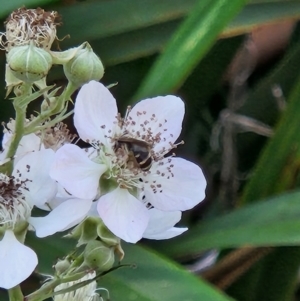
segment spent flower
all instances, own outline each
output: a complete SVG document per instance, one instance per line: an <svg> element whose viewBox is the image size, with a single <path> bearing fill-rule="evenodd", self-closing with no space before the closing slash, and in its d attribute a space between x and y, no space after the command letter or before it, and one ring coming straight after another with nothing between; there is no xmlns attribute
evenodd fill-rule
<svg viewBox="0 0 300 301"><path fill-rule="evenodd" d="M93 281L92 281L88 284L75 290L73 290L69 292L64 293L55 295L56 296L52 299L55 301L92 301L101 300L97 292L96 293L97 288L97 284L95 280ZM55 292L59 292L61 290L67 290L67 289L72 287L72 286L80 284L82 282L87 281L92 279L96 276L96 272L91 272L79 280L65 283L59 285L55 288Z"/></svg>
<svg viewBox="0 0 300 301"><path fill-rule="evenodd" d="M2 34L1 45L8 53L13 47L27 45L33 40L35 46L48 50L50 49L56 37L56 26L60 24L59 21L59 17L58 13L54 11L48 12L40 8L34 9L27 9L23 7L12 12L6 21L6 32Z"/></svg>

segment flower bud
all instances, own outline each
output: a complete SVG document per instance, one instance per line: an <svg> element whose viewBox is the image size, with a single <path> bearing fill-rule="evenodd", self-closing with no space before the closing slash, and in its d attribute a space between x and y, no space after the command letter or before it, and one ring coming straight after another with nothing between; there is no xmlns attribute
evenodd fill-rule
<svg viewBox="0 0 300 301"><path fill-rule="evenodd" d="M7 59L8 65L11 70L13 75L17 78L23 81L28 83L32 83L41 79L47 75L52 65L52 58L50 54L46 51L41 48L36 47L32 42L31 44L22 46L15 47L10 50L7 55Z"/></svg>
<svg viewBox="0 0 300 301"><path fill-rule="evenodd" d="M110 247L114 247L120 244L120 239L113 234L104 224L102 220L101 219L101 223L98 224L97 228L97 232L98 236L106 245Z"/></svg>
<svg viewBox="0 0 300 301"><path fill-rule="evenodd" d="M78 247L84 244L87 244L89 241L94 240L97 238L97 226L100 221L102 221L98 218L94 217L88 217L82 222L73 229L70 233L66 235L66 237L76 239L78 240L77 247Z"/></svg>
<svg viewBox="0 0 300 301"><path fill-rule="evenodd" d="M54 266L56 273L59 275L65 272L70 266L71 265L69 260L65 258L65 259L60 260L60 258Z"/></svg>
<svg viewBox="0 0 300 301"><path fill-rule="evenodd" d="M90 241L86 246L85 250L84 251L84 262L82 266L94 269L98 271L106 271L110 269L113 265L114 263L114 250L111 248L106 246L103 242L95 240L94 241Z"/></svg>
<svg viewBox="0 0 300 301"><path fill-rule="evenodd" d="M86 83L92 80L99 81L103 76L104 72L104 68L102 63L98 56L94 53L90 45L86 41L82 46L78 48L78 50L73 58L64 64L64 72L67 78L70 82L76 86L81 86Z"/></svg>

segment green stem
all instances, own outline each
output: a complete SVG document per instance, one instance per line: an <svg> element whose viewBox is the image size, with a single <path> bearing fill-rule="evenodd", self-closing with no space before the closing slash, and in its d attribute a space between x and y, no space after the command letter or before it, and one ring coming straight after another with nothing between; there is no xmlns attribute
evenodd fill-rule
<svg viewBox="0 0 300 301"><path fill-rule="evenodd" d="M57 99L57 104L55 108L51 110L48 110L44 112L41 112L40 115L26 125L25 130L25 134L28 134L36 131L41 128L41 124L52 116L60 113L64 110L65 104L70 98L73 93L76 89L76 86L75 86L70 83L69 82L66 88L63 92ZM61 121L73 113L68 113L62 116L57 116L59 117L52 120L54 121L55 119L55 124ZM46 125L47 128L50 125Z"/></svg>
<svg viewBox="0 0 300 301"><path fill-rule="evenodd" d="M15 124L15 128L9 149L7 154L6 157L10 159L14 157L17 151L20 141L22 138L24 134L25 113L25 110L24 110L19 107L14 103L14 107L16 112ZM7 167L6 171L8 175L11 175L13 168L13 162L11 159L6 166L8 166Z"/></svg>
<svg viewBox="0 0 300 301"><path fill-rule="evenodd" d="M9 298L10 301L23 301L24 299L24 297L21 290L20 286L18 286L20 285L16 286L8 290Z"/></svg>
<svg viewBox="0 0 300 301"><path fill-rule="evenodd" d="M29 295L24 298L24 301L41 301L46 299L52 296L55 288L58 285L62 283L61 279L57 278L54 278L54 279L44 284L41 288Z"/></svg>

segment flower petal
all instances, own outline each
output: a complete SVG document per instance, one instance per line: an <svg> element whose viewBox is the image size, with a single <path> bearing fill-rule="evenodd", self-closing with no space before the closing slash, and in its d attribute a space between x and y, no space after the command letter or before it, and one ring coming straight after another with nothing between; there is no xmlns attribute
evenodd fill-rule
<svg viewBox="0 0 300 301"><path fill-rule="evenodd" d="M160 210L167 211L174 211L178 210L182 211L187 210L192 208L205 198L206 181L201 169L195 164L181 158L166 158L157 163L153 163L149 174L143 178L146 199L151 205Z"/></svg>
<svg viewBox="0 0 300 301"><path fill-rule="evenodd" d="M37 257L34 251L19 242L12 231L7 230L3 238L0 242L0 272L1 270L0 279L0 287L7 289L9 289L19 284L31 275L37 265L38 261Z"/></svg>
<svg viewBox="0 0 300 301"><path fill-rule="evenodd" d="M118 111L115 99L107 88L101 83L95 81L91 81L87 84L83 85L78 94L76 99L74 113L74 123L80 137L85 141L100 141L105 144L111 144L110 139L107 139L107 136L111 137L117 120Z"/></svg>
<svg viewBox="0 0 300 301"><path fill-rule="evenodd" d="M92 200L74 199L69 199L61 204L52 211L45 217L30 217L29 222L35 229L37 237L45 237L54 234L54 233L66 230L74 226L83 220L86 216L92 204Z"/></svg>
<svg viewBox="0 0 300 301"><path fill-rule="evenodd" d="M143 238L156 240L169 239L180 235L189 229L185 227L186 228L184 228L173 227L163 232L157 233L151 233L151 234L147 232L144 233Z"/></svg>
<svg viewBox="0 0 300 301"><path fill-rule="evenodd" d="M32 133L32 134L27 135L22 137L22 138L17 149L17 151L15 157L15 163L23 157L26 153L34 151L38 151L42 149L43 149L43 145L41 143L41 139L36 135ZM5 159L7 152L8 154L9 147L11 143L11 139L14 135L10 133L5 133L3 137L2 144L2 148L3 146L4 150L1 154L1 158Z"/></svg>
<svg viewBox="0 0 300 301"><path fill-rule="evenodd" d="M50 166L52 165L54 158L54 151L50 149L44 149L46 150L37 151L28 153L21 158L17 163L12 174L16 177L20 178L24 181L26 181L26 186L28 189L28 193L26 192L32 204L39 207L43 207L45 203L49 202L55 195L57 191L57 185L55 181L49 177Z"/></svg>
<svg viewBox="0 0 300 301"><path fill-rule="evenodd" d="M187 230L187 228L177 228L173 227L181 218L182 213L179 211L170 211L172 212L161 211L153 208L149 210L150 219L146 230L143 235L144 238L153 239L168 239L176 236L181 234Z"/></svg>
<svg viewBox="0 0 300 301"><path fill-rule="evenodd" d="M84 199L93 199L98 192L99 180L102 174L106 171L107 167L102 164L98 164L92 161L87 157L86 153L77 146L76 145L66 144L55 153L55 159L52 167L50 171L50 176L57 181L70 193L76 197Z"/></svg>
<svg viewBox="0 0 300 301"><path fill-rule="evenodd" d="M167 153L170 149L170 143L174 143L179 136L182 128L182 123L185 109L183 101L178 97L171 95L166 96L162 96L146 99L141 101L134 106L128 115L129 125L126 126L126 130L131 136L143 139L143 135L148 136L150 131L152 137L160 137L159 142L154 145L153 150L156 152L160 152Z"/></svg>
<svg viewBox="0 0 300 301"><path fill-rule="evenodd" d="M43 147L41 143L41 139L37 135L32 133L32 134L27 135L22 137L22 138L19 144L16 155L19 159L21 157L28 152L37 151L41 150Z"/></svg>
<svg viewBox="0 0 300 301"><path fill-rule="evenodd" d="M148 211L145 206L132 195L125 189L118 188L114 190L101 197L98 202L97 208L99 215L105 224L109 229L114 234L127 242L135 243L142 238L142 236L147 226L149 219Z"/></svg>

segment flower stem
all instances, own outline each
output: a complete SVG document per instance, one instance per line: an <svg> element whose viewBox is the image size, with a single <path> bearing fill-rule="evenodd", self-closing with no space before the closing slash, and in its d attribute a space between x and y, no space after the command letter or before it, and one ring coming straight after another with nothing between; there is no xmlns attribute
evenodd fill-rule
<svg viewBox="0 0 300 301"><path fill-rule="evenodd" d="M24 297L21 290L20 286L18 286L20 285L16 286L8 290L9 298L10 301L23 301L24 299Z"/></svg>
<svg viewBox="0 0 300 301"><path fill-rule="evenodd" d="M24 134L25 113L25 110L21 108L17 105L14 103L15 112L16 112L15 124L15 128L9 148L6 158L12 159L15 155L20 142ZM10 160L7 165L6 170L7 174L11 175L13 168L13 160Z"/></svg>

